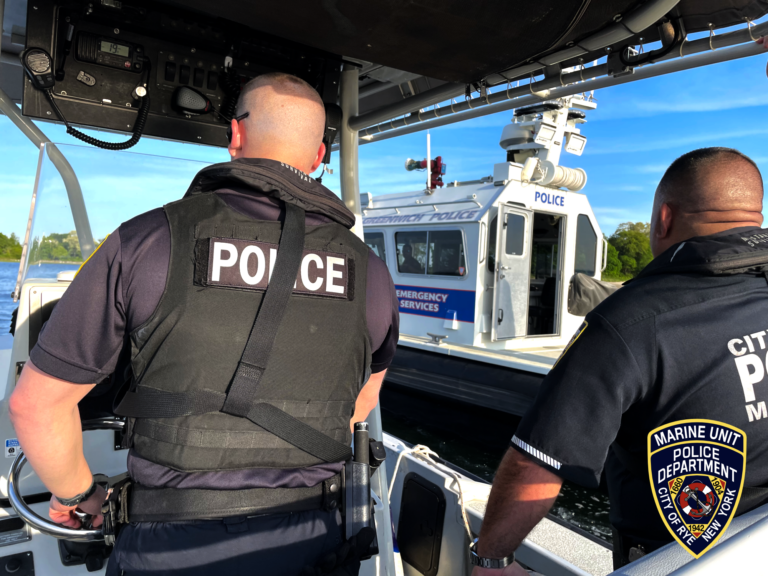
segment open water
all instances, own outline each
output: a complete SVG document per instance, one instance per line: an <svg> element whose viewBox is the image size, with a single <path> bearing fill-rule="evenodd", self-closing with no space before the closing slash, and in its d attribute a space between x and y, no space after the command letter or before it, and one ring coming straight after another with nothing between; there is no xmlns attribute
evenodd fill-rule
<svg viewBox="0 0 768 576"><path fill-rule="evenodd" d="M19 266L19 262L0 262L0 334L7 334L10 328L11 316L18 304L13 302L11 295L15 287ZM33 266L28 277L41 278L55 278L59 272L67 270L76 270L80 264L50 264L45 263Z"/></svg>
<svg viewBox="0 0 768 576"><path fill-rule="evenodd" d="M427 445L445 459L486 480L491 481L519 421L514 417L489 410L478 409L448 402L437 402L433 399L390 387L385 384L381 400L384 430L410 443ZM612 540L608 520L608 497L603 491L585 489L566 482L551 512L557 516L607 541ZM0 334L6 334L9 330L12 312L19 305L13 302L11 294L15 286L19 263L0 262ZM39 278L55 278L59 271L77 269L78 264L43 264L32 268L28 276Z"/></svg>
<svg viewBox="0 0 768 576"><path fill-rule="evenodd" d="M498 466L507 449L520 419L497 411L469 406L446 400L438 400L434 397L398 387L387 386L386 380L381 394L382 422L385 431L410 443L426 445L444 459L492 483ZM550 513L608 542L613 542L608 516L609 502L606 490L584 488L566 481Z"/></svg>

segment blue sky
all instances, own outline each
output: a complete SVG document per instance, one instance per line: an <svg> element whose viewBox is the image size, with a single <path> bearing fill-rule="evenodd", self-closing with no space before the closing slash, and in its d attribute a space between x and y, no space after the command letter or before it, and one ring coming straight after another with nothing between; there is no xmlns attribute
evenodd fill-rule
<svg viewBox="0 0 768 576"><path fill-rule="evenodd" d="M648 221L654 190L665 169L676 157L692 149L709 146L732 146L751 156L768 176L768 151L764 150L768 128L768 81L765 70L767 56L759 56L597 91L598 108L588 113L582 132L589 140L583 156L562 155L562 164L586 169L589 180L585 189L604 232L610 234L621 221ZM144 155L134 156L70 149L84 188L95 237L100 237L133 215L181 196L199 163L155 160L143 154L208 162L227 161L226 150L144 138L132 151ZM441 155L448 166L447 180L469 180L492 174L493 163L505 161L505 153L497 144L502 127L511 120L511 111L431 130L432 156ZM4 116L0 116L0 232L24 234L39 152ZM411 191L423 186L424 173L404 171L404 159L426 157L426 134L423 132L360 147L360 189L375 194ZM56 143L77 144L59 125L40 122L41 129ZM324 177L324 183L338 193L338 157L334 154L334 175ZM118 211L109 204L120 198ZM114 135L101 135L107 139L120 140Z"/></svg>

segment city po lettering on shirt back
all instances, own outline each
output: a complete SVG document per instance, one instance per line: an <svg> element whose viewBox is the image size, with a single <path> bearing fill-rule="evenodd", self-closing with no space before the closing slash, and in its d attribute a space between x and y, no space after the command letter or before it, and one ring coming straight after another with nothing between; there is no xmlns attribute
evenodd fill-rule
<svg viewBox="0 0 768 576"><path fill-rule="evenodd" d="M260 290L266 289L272 276L278 253L278 245L269 243L229 238L210 238L209 242L206 275L196 274L196 281L208 286ZM348 298L349 265L346 255L323 251L305 250L294 287L295 292L316 296L342 298Z"/></svg>

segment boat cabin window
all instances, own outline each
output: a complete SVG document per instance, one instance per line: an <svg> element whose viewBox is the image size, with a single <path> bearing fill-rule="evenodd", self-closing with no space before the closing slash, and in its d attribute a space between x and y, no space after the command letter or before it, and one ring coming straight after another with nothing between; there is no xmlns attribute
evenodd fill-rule
<svg viewBox="0 0 768 576"><path fill-rule="evenodd" d="M575 273L583 273L589 276L594 276L596 271L597 236L588 216L583 214L578 216L577 223L576 249L575 260Z"/></svg>
<svg viewBox="0 0 768 576"><path fill-rule="evenodd" d="M414 274L426 274L426 262L427 232L399 232L395 234L398 265L398 270L401 273Z"/></svg>
<svg viewBox="0 0 768 576"><path fill-rule="evenodd" d="M395 237L397 252L398 272L408 274L424 274L448 276L465 276L467 272L463 236L460 230L440 230L432 231L396 232Z"/></svg>
<svg viewBox="0 0 768 576"><path fill-rule="evenodd" d="M384 234L380 232L366 232L364 235L364 239L366 244L380 259L386 263L386 250Z"/></svg>
<svg viewBox="0 0 768 576"><path fill-rule="evenodd" d="M506 235L506 243L505 250L507 255L514 255L523 256L524 244L526 225L526 219L523 215L509 214L507 217L507 225L508 231Z"/></svg>
<svg viewBox="0 0 768 576"><path fill-rule="evenodd" d="M495 257L496 253L497 233L497 215L492 220L489 226L488 249L487 260L488 258L488 268L491 273L495 272L496 259Z"/></svg>

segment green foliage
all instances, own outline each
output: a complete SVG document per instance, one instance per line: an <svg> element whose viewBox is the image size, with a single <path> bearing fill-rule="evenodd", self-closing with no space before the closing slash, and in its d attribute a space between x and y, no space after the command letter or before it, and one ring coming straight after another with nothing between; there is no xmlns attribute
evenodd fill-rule
<svg viewBox="0 0 768 576"><path fill-rule="evenodd" d="M650 223L638 223L627 222L619 225L614 233L608 240L608 260L605 272L603 276L611 279L624 280L635 277L645 266L653 260L650 244Z"/></svg>
<svg viewBox="0 0 768 576"><path fill-rule="evenodd" d="M622 275L621 270L622 264L617 249L609 242L608 238L604 236L604 239L607 243L607 260L605 269L602 275L604 279L608 278L613 279L621 279Z"/></svg>
<svg viewBox="0 0 768 576"><path fill-rule="evenodd" d="M82 261L82 257L76 231L72 231L66 234L60 233L54 233L33 240L30 252L30 263L45 261L72 262L78 262Z"/></svg>
<svg viewBox="0 0 768 576"><path fill-rule="evenodd" d="M0 233L0 260L19 260L21 256L22 248L17 236L12 233L9 238L2 233Z"/></svg>

